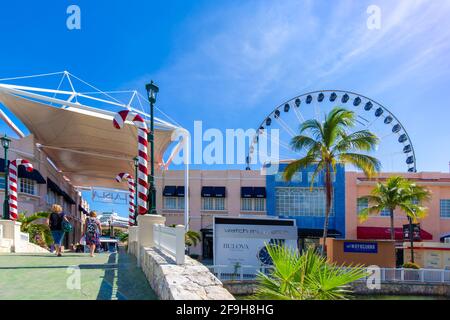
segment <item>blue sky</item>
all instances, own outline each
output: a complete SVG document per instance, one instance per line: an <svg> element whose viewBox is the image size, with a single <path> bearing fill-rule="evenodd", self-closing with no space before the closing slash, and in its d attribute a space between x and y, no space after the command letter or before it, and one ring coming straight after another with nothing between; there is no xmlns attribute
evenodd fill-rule
<svg viewBox="0 0 450 320"><path fill-rule="evenodd" d="M105 90L141 89L149 79L153 79L161 86L157 105L184 127L192 129L194 120L203 120L203 128L255 128L273 107L300 93L328 88L357 91L384 104L403 122L415 146L419 171L448 171L450 152L448 145L450 110L447 94L450 81L450 19L450 1L444 1L289 1L112 1L48 0L44 1L3 1L0 5L0 78L67 70ZM66 8L75 3L81 8L81 30L66 29ZM381 30L368 30L366 8L373 3L381 8ZM2 122L0 131L9 131Z"/></svg>

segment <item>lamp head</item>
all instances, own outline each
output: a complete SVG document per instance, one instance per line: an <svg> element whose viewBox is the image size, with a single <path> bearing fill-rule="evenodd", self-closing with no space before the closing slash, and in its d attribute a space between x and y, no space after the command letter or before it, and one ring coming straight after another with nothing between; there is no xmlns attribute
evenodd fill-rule
<svg viewBox="0 0 450 320"><path fill-rule="evenodd" d="M10 145L11 139L8 138L6 134L1 138L0 138L3 148L8 149Z"/></svg>
<svg viewBox="0 0 450 320"><path fill-rule="evenodd" d="M148 98L151 104L156 102L157 93L159 92L159 90L158 86L151 81L150 83L146 85L146 87Z"/></svg>

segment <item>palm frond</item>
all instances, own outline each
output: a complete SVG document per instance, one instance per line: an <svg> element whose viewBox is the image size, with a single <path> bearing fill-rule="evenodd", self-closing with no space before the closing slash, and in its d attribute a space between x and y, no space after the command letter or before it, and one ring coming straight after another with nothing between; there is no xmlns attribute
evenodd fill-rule
<svg viewBox="0 0 450 320"><path fill-rule="evenodd" d="M348 163L363 171L367 177L374 177L375 173L379 172L381 168L381 164L379 160L374 157L368 155L348 152L349 153L340 153L338 156L339 160L344 163Z"/></svg>

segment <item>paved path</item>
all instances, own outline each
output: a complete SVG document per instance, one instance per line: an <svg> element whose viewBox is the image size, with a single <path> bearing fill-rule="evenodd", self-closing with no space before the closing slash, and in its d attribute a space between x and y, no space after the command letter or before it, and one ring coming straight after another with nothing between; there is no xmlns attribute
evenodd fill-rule
<svg viewBox="0 0 450 320"><path fill-rule="evenodd" d="M22 299L101 300L125 300L129 299L144 300L154 300L156 297L142 271L136 267L136 261L120 248L120 253L106 254L98 254L92 259L88 254L74 253L67 253L62 257L57 257L52 254L0 254L0 300L9 299L17 300Z"/></svg>

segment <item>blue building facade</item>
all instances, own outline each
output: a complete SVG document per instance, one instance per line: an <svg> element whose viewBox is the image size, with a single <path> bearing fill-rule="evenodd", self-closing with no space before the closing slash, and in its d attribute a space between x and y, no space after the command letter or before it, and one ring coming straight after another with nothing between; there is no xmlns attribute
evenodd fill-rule
<svg viewBox="0 0 450 320"><path fill-rule="evenodd" d="M315 170L314 165L296 173L290 182L287 182L282 179L283 172L287 164L279 164L279 173L272 175L266 175L267 205L267 214L271 216L276 216L282 218L296 219L300 239L314 238L318 238L322 236L325 217L325 176L323 172L314 179L315 181L311 188L311 184L312 176ZM329 235L338 238L343 238L345 235L345 166L341 165L337 165L336 170L332 175L334 189L332 207L332 211L329 218Z"/></svg>

